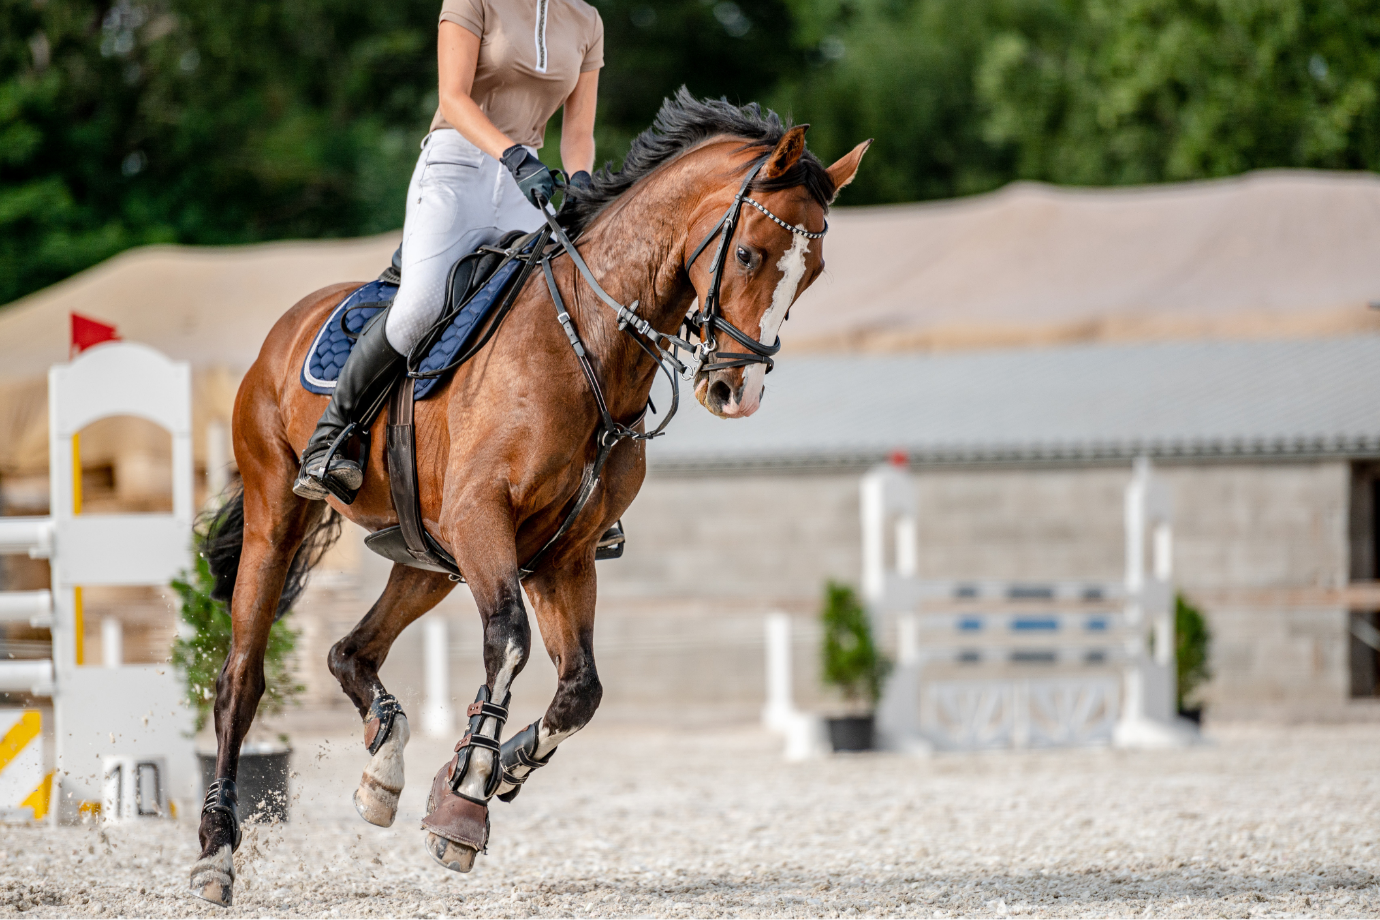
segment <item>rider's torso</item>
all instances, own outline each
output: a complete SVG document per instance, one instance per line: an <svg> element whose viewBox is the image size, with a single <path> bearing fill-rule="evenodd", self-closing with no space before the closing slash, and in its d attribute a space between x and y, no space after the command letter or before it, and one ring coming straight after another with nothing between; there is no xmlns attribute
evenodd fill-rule
<svg viewBox="0 0 1380 920"><path fill-rule="evenodd" d="M603 25L597 11L583 0L444 0L441 20L454 23L482 38L471 96L498 129L515 142L541 148L547 121L572 93L581 73L598 69L603 65ZM433 119L431 130L449 126L439 108Z"/></svg>

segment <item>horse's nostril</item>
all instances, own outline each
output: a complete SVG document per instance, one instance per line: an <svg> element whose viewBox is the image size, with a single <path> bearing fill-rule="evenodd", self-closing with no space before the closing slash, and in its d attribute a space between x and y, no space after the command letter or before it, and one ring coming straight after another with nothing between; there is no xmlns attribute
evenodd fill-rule
<svg viewBox="0 0 1380 920"><path fill-rule="evenodd" d="M721 380L711 384L709 392L711 398L721 405L729 402L732 395L732 390L728 384Z"/></svg>

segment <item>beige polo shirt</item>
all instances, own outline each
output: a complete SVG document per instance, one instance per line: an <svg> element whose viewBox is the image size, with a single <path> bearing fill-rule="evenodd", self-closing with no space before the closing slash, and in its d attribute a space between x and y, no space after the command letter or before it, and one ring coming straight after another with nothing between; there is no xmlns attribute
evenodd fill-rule
<svg viewBox="0 0 1380 920"><path fill-rule="evenodd" d="M440 20L458 24L482 39L471 97L499 130L516 142L540 149L547 122L574 90L580 74L603 67L603 24L598 12L585 0L443 0ZM429 130L451 127L438 107Z"/></svg>

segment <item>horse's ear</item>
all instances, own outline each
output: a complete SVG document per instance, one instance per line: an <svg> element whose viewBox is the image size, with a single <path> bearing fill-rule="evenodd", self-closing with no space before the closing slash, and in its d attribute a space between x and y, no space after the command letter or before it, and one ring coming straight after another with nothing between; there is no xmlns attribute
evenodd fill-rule
<svg viewBox="0 0 1380 920"><path fill-rule="evenodd" d="M858 145L850 152L826 169L835 185L835 198L839 191L853 181L862 158L874 139L868 139Z"/></svg>
<svg viewBox="0 0 1380 920"><path fill-rule="evenodd" d="M806 124L790 128L778 143L769 158L762 171L763 179L778 179L796 165L805 149L805 135L810 125Z"/></svg>

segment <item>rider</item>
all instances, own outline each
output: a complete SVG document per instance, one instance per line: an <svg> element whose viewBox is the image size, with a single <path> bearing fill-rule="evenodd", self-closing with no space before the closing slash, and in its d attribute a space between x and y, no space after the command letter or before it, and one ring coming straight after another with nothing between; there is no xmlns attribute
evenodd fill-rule
<svg viewBox="0 0 1380 920"><path fill-rule="evenodd" d="M584 0L443 0L438 36L439 104L409 186L403 234L401 284L385 322L372 322L360 335L338 377L336 388L305 450L293 491L306 498L325 499L327 476L338 490L351 494L362 485L363 468L338 450L325 470L322 462L338 435L382 394L401 362L443 310L449 269L461 256L511 230L533 231L543 224L542 203L555 190L552 174L537 157L548 119L562 106L561 159L574 184L588 185L595 152L593 133L599 69L603 66L603 24L597 11Z"/></svg>

